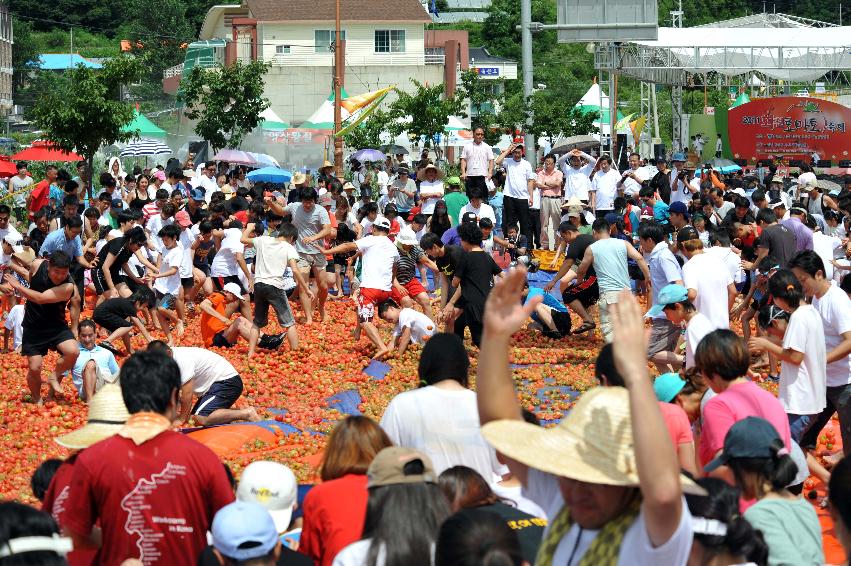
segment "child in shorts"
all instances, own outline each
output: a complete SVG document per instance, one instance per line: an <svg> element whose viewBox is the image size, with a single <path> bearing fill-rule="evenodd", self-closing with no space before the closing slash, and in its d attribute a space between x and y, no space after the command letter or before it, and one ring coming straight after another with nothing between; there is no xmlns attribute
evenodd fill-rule
<svg viewBox="0 0 851 566"><path fill-rule="evenodd" d="M157 235L163 242L163 253L158 274L153 276L154 281L153 286L156 297L156 315L164 332L169 346L175 346L172 334L172 324L178 337L182 336L185 330L184 325L175 310L177 297L180 291L181 283L179 270L183 259L183 250L178 241L180 234L180 229L172 224L162 227Z"/></svg>

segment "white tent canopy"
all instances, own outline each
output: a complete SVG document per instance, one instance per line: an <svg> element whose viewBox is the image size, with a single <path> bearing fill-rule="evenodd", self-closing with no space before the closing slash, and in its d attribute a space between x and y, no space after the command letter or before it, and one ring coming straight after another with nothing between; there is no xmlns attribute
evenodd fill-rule
<svg viewBox="0 0 851 566"><path fill-rule="evenodd" d="M624 44L618 54L619 66L623 73L650 82L673 84L684 84L683 73L699 73L716 72L729 76L748 74L757 71L777 80L796 81L813 81L829 72L851 69L851 27L832 27L766 28L708 27L686 28L659 28L657 40Z"/></svg>

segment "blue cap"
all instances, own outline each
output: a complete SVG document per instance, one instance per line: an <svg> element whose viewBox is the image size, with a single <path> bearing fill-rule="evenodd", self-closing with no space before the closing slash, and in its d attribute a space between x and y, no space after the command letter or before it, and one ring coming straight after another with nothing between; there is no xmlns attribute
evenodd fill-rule
<svg viewBox="0 0 851 566"><path fill-rule="evenodd" d="M683 214L687 218L690 216L688 208L686 204L680 201L676 201L671 203L668 210L669 214L674 213Z"/></svg>
<svg viewBox="0 0 851 566"><path fill-rule="evenodd" d="M672 159L673 162L678 162L676 161L685 162L686 160L685 156L682 152L678 152L673 154Z"/></svg>
<svg viewBox="0 0 851 566"><path fill-rule="evenodd" d="M205 201L205 191L197 188L193 188L190 192L190 199L197 201Z"/></svg>
<svg viewBox="0 0 851 566"><path fill-rule="evenodd" d="M111 206L113 208L119 209L123 208L124 203L122 199L118 198L112 199Z"/></svg>
<svg viewBox="0 0 851 566"><path fill-rule="evenodd" d="M243 561L255 559L268 555L275 547L278 542L278 533L271 515L264 507L258 504L241 501L237 501L221 508L214 517L211 529L213 546L224 556L236 561Z"/></svg>
<svg viewBox="0 0 851 566"><path fill-rule="evenodd" d="M617 222L620 218L617 214L613 212L605 213L604 220L610 224L613 224Z"/></svg>
<svg viewBox="0 0 851 566"><path fill-rule="evenodd" d="M676 284L669 284L662 288L659 293L657 299L658 302L651 307L646 316L654 317L660 315L663 311L665 306L684 301L688 299L688 291L684 286Z"/></svg>
<svg viewBox="0 0 851 566"><path fill-rule="evenodd" d="M654 391L658 400L662 402L671 402L682 389L686 382L681 378L679 374L674 372L670 372L661 375L656 378L653 384Z"/></svg>

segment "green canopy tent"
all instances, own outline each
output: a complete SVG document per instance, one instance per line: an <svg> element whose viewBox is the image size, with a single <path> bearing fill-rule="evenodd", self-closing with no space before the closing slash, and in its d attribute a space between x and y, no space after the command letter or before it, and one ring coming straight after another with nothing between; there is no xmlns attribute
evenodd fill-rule
<svg viewBox="0 0 851 566"><path fill-rule="evenodd" d="M751 100L746 92L741 92L732 104L731 109L750 102Z"/></svg>
<svg viewBox="0 0 851 566"><path fill-rule="evenodd" d="M132 121L121 129L126 132L138 131L138 136L141 138L164 138L167 136L167 132L158 127L149 119L134 109L134 117Z"/></svg>

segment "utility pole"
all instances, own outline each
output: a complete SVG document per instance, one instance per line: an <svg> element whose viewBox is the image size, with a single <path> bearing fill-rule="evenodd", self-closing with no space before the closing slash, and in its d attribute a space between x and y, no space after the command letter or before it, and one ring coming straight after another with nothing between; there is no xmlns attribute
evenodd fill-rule
<svg viewBox="0 0 851 566"><path fill-rule="evenodd" d="M531 16L531 0L521 0L521 48L523 72L523 89L524 105L528 110L533 92L533 68ZM535 144L535 136L528 131L533 119L531 112L527 112L526 123L524 129L524 143L526 158L534 167L536 163L537 150Z"/></svg>
<svg viewBox="0 0 851 566"><path fill-rule="evenodd" d="M343 179L343 137L335 135L340 131L342 126L341 105L341 96L344 59L344 47L341 41L340 6L340 0L336 0L335 35L335 50L334 103L334 164L337 177Z"/></svg>

